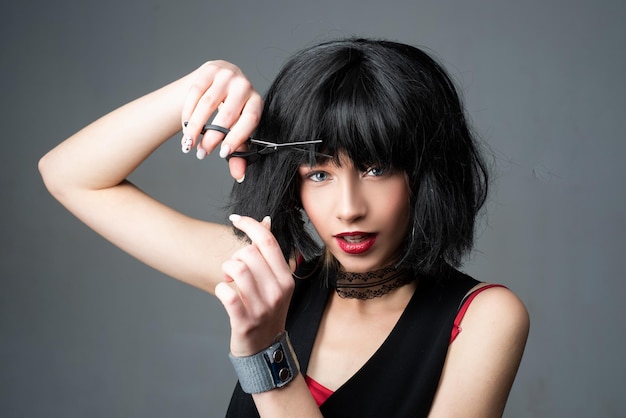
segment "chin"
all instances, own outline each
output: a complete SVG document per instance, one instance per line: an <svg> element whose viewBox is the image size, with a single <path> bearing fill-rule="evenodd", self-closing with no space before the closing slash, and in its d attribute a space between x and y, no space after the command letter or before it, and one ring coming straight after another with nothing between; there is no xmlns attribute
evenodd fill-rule
<svg viewBox="0 0 626 418"><path fill-rule="evenodd" d="M392 261L386 261L379 258L365 255L347 255L343 254L339 257L335 256L340 265L341 269L345 271L357 273L364 273L379 270L389 265Z"/></svg>

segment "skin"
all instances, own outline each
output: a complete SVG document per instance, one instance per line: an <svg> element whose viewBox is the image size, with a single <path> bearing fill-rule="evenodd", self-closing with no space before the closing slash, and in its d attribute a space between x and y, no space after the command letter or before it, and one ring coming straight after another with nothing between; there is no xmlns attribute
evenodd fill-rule
<svg viewBox="0 0 626 418"><path fill-rule="evenodd" d="M168 275L217 296L229 314L231 329L230 349L234 355L250 355L264 349L285 326L285 317L293 289L291 271L268 227L271 220L258 221L245 217L232 216L232 224L247 234L252 243L245 244L233 235L230 227L194 219L160 203L126 180L129 174L163 143L183 128L181 146L187 151L195 148L199 159L212 151L223 156L242 148L261 117L262 99L238 67L224 61L211 61L173 83L121 107L89 125L57 146L40 160L39 168L47 188L66 208L101 235L143 262ZM522 303L506 288L487 289L474 300L462 323L463 331L450 347L443 374L431 413L432 417L495 417L501 415L521 358L528 332L528 315ZM392 173L381 176L358 172L347 160L341 167L303 167L299 171L301 176L322 168L329 174L328 181L303 183L302 202L322 238L345 268L354 271L366 271L384 266L396 254L398 243L391 232L406 229L406 208L400 176ZM332 297L326 309L313 350L309 374L327 387L335 390L362 366L388 335L415 289L410 284L369 302ZM261 415L274 417L321 416L302 378L301 373L285 388L252 396ZM348 255L335 245L333 233L356 230L379 233L372 250L359 256ZM213 123L231 128L227 136L213 130L200 138L200 129L219 105L219 111ZM233 157L229 162L230 175L241 181L245 173L245 161ZM380 206L381 199L373 200L372 195L386 193L386 188L393 188L400 197L386 196L385 206ZM325 202L318 212L312 201Z"/></svg>
<svg viewBox="0 0 626 418"><path fill-rule="evenodd" d="M355 168L347 156L341 154L339 164L328 162L321 165L300 167L299 174L301 179L300 194L302 205L322 241L345 270L355 272L369 272L386 267L394 261L409 222L409 189L404 173L372 167L363 172ZM366 252L354 254L345 251L340 247L341 234L356 233L375 237L375 243ZM351 241L357 242L362 240L357 236L352 236Z"/></svg>

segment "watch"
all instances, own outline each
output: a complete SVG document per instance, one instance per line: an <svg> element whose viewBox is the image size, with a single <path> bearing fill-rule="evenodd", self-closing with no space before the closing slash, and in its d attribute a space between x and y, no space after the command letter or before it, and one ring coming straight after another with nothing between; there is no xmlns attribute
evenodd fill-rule
<svg viewBox="0 0 626 418"><path fill-rule="evenodd" d="M251 394L264 392L287 385L299 372L299 365L288 336L287 330L278 334L271 346L256 354L250 356L236 357L231 354L229 356L231 362L239 379L239 382L244 392Z"/></svg>

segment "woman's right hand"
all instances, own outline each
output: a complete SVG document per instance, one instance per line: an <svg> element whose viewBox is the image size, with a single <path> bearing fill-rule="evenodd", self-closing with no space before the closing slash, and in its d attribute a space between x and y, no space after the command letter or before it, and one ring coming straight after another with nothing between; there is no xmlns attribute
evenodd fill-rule
<svg viewBox="0 0 626 418"><path fill-rule="evenodd" d="M223 61L209 61L201 66L194 72L190 88L182 109L183 137L181 141L183 152L188 152L197 144L196 156L200 159L212 152L221 144L219 155L223 158L235 151L245 148L245 143L256 127L262 114L263 102L261 97L240 69L233 64ZM230 158L229 163L229 169L232 177L239 181L243 180L246 168L246 161L241 158ZM216 110L218 111L211 123L231 130L225 137L220 131L208 130L202 137L201 130Z"/></svg>

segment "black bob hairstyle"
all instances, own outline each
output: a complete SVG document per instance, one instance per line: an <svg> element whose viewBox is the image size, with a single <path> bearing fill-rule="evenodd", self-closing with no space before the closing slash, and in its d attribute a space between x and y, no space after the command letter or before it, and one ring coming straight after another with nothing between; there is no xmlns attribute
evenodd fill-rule
<svg viewBox="0 0 626 418"><path fill-rule="evenodd" d="M267 215L272 217L272 230L286 258L301 255L307 261L325 252L309 234L300 201L297 168L304 163L313 164L326 154L338 162L339 153L345 153L359 169L375 166L406 172L410 189L411 219L398 260L398 266L412 270L417 275L435 275L446 265L458 266L463 256L472 248L477 214L485 201L487 192L487 169L466 120L459 96L451 79L440 65L421 49L390 41L352 38L322 43L301 51L286 62L267 92L262 116L254 137L276 142L290 142L322 138L323 143L313 146L306 152L299 150L275 152L248 166L245 181L233 187L230 206L232 212L260 219Z"/></svg>

